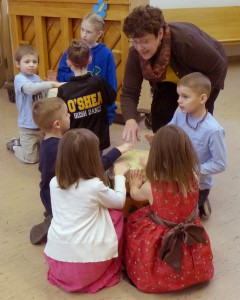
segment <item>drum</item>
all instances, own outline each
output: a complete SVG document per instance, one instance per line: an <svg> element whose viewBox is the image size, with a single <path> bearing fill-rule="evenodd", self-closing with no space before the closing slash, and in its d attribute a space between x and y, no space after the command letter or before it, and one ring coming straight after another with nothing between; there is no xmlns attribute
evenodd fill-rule
<svg viewBox="0 0 240 300"><path fill-rule="evenodd" d="M141 160L147 160L149 152L150 151L138 149L134 149L122 154L120 158L116 160L116 162L123 161L127 161L130 165L130 170L138 169L142 169L144 174L144 168L141 162ZM126 186L127 193L126 196L126 200L124 208L124 216L126 217L131 213L140 208L149 204L148 200L144 201L136 201L131 198L130 194L129 181L128 177L127 175ZM108 172L109 181L111 186L114 187L114 177L113 166Z"/></svg>

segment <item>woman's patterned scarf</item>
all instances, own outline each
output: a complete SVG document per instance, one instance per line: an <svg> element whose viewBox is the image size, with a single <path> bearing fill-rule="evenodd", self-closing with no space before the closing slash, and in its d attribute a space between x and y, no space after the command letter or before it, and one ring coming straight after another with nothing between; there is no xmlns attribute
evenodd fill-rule
<svg viewBox="0 0 240 300"><path fill-rule="evenodd" d="M147 60L144 60L139 54L141 68L142 70L143 78L150 81L161 81L165 79L166 77L167 66L168 66L170 60L171 50L171 34L169 26L165 23L164 34L158 49L156 53L151 59Z"/></svg>

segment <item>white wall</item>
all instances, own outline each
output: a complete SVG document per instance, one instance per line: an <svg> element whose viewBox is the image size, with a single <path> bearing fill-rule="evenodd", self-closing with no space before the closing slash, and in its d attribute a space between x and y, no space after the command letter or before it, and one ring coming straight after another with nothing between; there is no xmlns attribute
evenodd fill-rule
<svg viewBox="0 0 240 300"><path fill-rule="evenodd" d="M213 7L236 6L240 6L240 0L150 0L149 3L150 5L164 9L184 8L205 7ZM226 46L225 49L227 53L228 56L234 56L239 55L240 47L239 45L237 46Z"/></svg>
<svg viewBox="0 0 240 300"><path fill-rule="evenodd" d="M150 5L161 8L161 9L174 8L183 8L202 7L211 7L230 6L240 6L240 0L150 0Z"/></svg>

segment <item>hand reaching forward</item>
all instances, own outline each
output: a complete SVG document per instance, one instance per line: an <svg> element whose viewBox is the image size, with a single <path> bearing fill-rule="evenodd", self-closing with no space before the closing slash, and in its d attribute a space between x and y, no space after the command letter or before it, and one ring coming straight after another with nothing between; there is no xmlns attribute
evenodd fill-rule
<svg viewBox="0 0 240 300"><path fill-rule="evenodd" d="M155 134L145 134L145 137L149 144L151 145L154 135Z"/></svg>
<svg viewBox="0 0 240 300"><path fill-rule="evenodd" d="M125 143L121 145L116 148L122 153L124 153L133 149L133 144L129 143Z"/></svg>
<svg viewBox="0 0 240 300"><path fill-rule="evenodd" d="M130 168L130 165L126 162L117 162L114 166L114 174L117 175L125 175L129 172Z"/></svg>
<svg viewBox="0 0 240 300"><path fill-rule="evenodd" d="M51 81L52 87L53 88L57 88L66 83L64 82Z"/></svg>
<svg viewBox="0 0 240 300"><path fill-rule="evenodd" d="M137 123L134 119L129 119L128 121L127 119L125 126L123 130L122 137L122 139L128 142L135 144L136 141L140 141L139 128L138 124Z"/></svg>
<svg viewBox="0 0 240 300"><path fill-rule="evenodd" d="M132 170L130 171L129 182L130 189L135 188L139 189L142 186L143 182L143 170L137 169L136 170Z"/></svg>

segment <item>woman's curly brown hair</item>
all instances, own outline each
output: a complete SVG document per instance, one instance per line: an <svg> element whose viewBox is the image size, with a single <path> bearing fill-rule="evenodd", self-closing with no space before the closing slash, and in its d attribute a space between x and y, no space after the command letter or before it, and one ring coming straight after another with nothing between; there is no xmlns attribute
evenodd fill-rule
<svg viewBox="0 0 240 300"><path fill-rule="evenodd" d="M153 34L157 37L159 30L165 26L165 22L163 14L161 9L153 7L149 5L145 5L137 7L125 18L123 26L123 31L129 39L130 38L138 38L142 37L147 34Z"/></svg>

